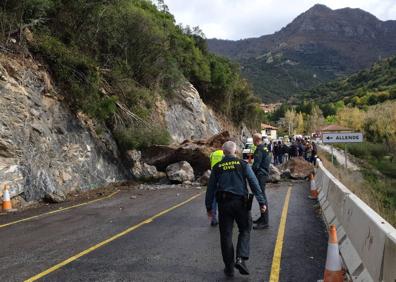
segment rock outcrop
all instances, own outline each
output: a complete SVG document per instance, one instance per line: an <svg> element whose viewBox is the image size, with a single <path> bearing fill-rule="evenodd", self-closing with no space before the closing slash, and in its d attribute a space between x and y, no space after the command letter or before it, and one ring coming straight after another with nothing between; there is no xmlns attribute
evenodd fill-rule
<svg viewBox="0 0 396 282"><path fill-rule="evenodd" d="M76 116L70 112L60 96L55 92L48 74L42 67L28 59L16 59L0 55L0 182L9 182L11 189L11 196L21 195L26 201L38 200L46 198L50 201L62 201L68 192L78 189L90 189L111 182L125 180L127 175L119 161L118 149L110 133L105 127L101 127L102 134L98 135L95 130L95 124L83 114Z"/></svg>
<svg viewBox="0 0 396 282"><path fill-rule="evenodd" d="M157 103L157 110L163 118L163 122L167 128L171 136L175 143L180 143L186 140L194 140L205 139L213 135L218 134L221 130L221 125L213 111L206 106L200 97L198 91L189 82L185 82L185 84L175 91L174 95L170 100Z"/></svg>

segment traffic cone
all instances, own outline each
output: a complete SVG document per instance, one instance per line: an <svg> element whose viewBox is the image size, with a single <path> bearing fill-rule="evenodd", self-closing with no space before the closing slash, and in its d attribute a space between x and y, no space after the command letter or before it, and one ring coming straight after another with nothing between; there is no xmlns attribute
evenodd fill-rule
<svg viewBox="0 0 396 282"><path fill-rule="evenodd" d="M314 175L312 172L309 177L310 181L310 195L307 197L314 200L317 200L318 198L318 193L319 195L318 191L314 177Z"/></svg>
<svg viewBox="0 0 396 282"><path fill-rule="evenodd" d="M10 195L8 188L8 184L4 184L3 187L3 195L2 210L3 212L7 212L12 210L12 206L11 202Z"/></svg>
<svg viewBox="0 0 396 282"><path fill-rule="evenodd" d="M336 225L331 225L329 229L329 238L327 254L325 270L324 277L324 282L344 282L344 273L342 269L342 265L341 258L339 252Z"/></svg>

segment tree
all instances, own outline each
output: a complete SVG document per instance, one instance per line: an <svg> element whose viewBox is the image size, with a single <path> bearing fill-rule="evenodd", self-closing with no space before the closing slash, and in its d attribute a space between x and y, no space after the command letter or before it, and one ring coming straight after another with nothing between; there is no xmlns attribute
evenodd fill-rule
<svg viewBox="0 0 396 282"><path fill-rule="evenodd" d="M290 109L292 110L287 110L285 113L285 119L286 125L288 129L289 135L290 136L295 133L294 132L296 119L296 111L295 113L294 109Z"/></svg>
<svg viewBox="0 0 396 282"><path fill-rule="evenodd" d="M294 134L303 134L304 132L304 118L303 113L299 112L296 116L296 128Z"/></svg>
<svg viewBox="0 0 396 282"><path fill-rule="evenodd" d="M365 113L361 110L357 108L344 108L337 112L337 122L341 125L358 131L362 130L364 121Z"/></svg>
<svg viewBox="0 0 396 282"><path fill-rule="evenodd" d="M311 113L312 114L306 115L305 126L305 132L308 133L312 133L318 130L324 123L324 118L321 109L319 108L320 107L316 105L312 108Z"/></svg>

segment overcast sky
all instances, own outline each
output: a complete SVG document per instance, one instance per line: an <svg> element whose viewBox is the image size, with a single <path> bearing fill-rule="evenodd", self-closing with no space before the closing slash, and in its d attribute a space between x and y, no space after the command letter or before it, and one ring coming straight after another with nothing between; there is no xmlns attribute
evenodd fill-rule
<svg viewBox="0 0 396 282"><path fill-rule="evenodd" d="M333 9L348 7L355 8L360 8L373 14L381 20L396 20L396 0L164 0L169 8L171 13L175 16L177 23L182 23L183 25L200 26L207 38L235 39L239 39L259 36L272 33L279 30L290 22L297 16L317 3L324 4Z"/></svg>

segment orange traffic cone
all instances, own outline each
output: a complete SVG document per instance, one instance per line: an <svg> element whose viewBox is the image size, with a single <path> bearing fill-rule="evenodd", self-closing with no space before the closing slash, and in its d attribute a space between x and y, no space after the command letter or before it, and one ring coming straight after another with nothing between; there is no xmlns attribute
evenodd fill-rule
<svg viewBox="0 0 396 282"><path fill-rule="evenodd" d="M325 271L324 276L324 282L344 282L344 273L342 269L342 264L341 259L339 251L336 226L331 224L329 231L329 238L327 254Z"/></svg>
<svg viewBox="0 0 396 282"><path fill-rule="evenodd" d="M4 184L3 187L3 195L2 210L3 212L7 212L12 210L12 206L11 202L10 195L8 188L8 184Z"/></svg>
<svg viewBox="0 0 396 282"><path fill-rule="evenodd" d="M309 177L310 181L310 195L307 197L314 200L318 199L318 193L319 195L318 191L314 177L314 175L312 172Z"/></svg>

